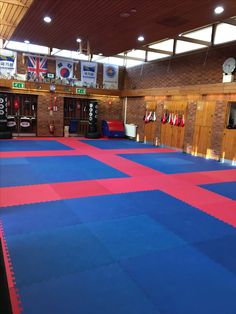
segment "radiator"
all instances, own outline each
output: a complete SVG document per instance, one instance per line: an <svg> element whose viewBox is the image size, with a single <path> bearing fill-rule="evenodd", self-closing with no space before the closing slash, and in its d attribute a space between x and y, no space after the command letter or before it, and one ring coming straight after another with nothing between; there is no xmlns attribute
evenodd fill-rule
<svg viewBox="0 0 236 314"><path fill-rule="evenodd" d="M125 124L125 135L129 137L136 138L136 135L137 125L133 124Z"/></svg>

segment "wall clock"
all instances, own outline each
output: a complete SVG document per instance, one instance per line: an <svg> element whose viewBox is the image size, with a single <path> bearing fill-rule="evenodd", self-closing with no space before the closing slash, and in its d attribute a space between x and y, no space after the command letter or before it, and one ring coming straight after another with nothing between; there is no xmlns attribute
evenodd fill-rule
<svg viewBox="0 0 236 314"><path fill-rule="evenodd" d="M222 66L223 70L224 73L229 74L233 72L235 70L236 66L236 59L232 57L227 59L226 59Z"/></svg>
<svg viewBox="0 0 236 314"><path fill-rule="evenodd" d="M57 87L53 84L50 84L50 92L55 92L56 88Z"/></svg>

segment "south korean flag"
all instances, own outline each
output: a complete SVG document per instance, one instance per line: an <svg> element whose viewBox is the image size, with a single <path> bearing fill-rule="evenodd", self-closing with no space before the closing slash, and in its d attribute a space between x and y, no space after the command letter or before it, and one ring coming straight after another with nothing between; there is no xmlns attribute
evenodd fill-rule
<svg viewBox="0 0 236 314"><path fill-rule="evenodd" d="M56 76L61 79L69 79L73 77L73 62L62 60L56 60Z"/></svg>

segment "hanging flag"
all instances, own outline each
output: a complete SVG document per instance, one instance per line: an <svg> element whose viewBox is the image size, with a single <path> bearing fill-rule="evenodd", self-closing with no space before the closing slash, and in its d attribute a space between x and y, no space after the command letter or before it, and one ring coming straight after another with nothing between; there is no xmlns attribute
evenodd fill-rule
<svg viewBox="0 0 236 314"><path fill-rule="evenodd" d="M153 114L152 121L156 121L156 114L154 110Z"/></svg>
<svg viewBox="0 0 236 314"><path fill-rule="evenodd" d="M175 116L175 126L179 126L179 116L177 113Z"/></svg>
<svg viewBox="0 0 236 314"><path fill-rule="evenodd" d="M171 125L173 125L173 113L170 113L168 123Z"/></svg>
<svg viewBox="0 0 236 314"><path fill-rule="evenodd" d="M91 62L81 61L81 77L82 85L85 86L92 87L96 87L97 73L97 63Z"/></svg>
<svg viewBox="0 0 236 314"><path fill-rule="evenodd" d="M165 124L168 120L167 112L164 112L162 118L161 119L161 123L164 124Z"/></svg>
<svg viewBox="0 0 236 314"><path fill-rule="evenodd" d="M184 115L183 113L182 118L180 124L181 127L184 127L185 125L185 120Z"/></svg>
<svg viewBox="0 0 236 314"><path fill-rule="evenodd" d="M28 80L39 80L39 81L46 77L47 69L47 57L29 56L28 55L28 59L27 76Z"/></svg>
<svg viewBox="0 0 236 314"><path fill-rule="evenodd" d="M0 76L3 77L9 77L13 76L16 72L16 67L17 61L16 63L17 53L9 50L4 49L0 49Z"/></svg>
<svg viewBox="0 0 236 314"><path fill-rule="evenodd" d="M172 116L172 124L175 125L176 121L176 114L173 113Z"/></svg>
<svg viewBox="0 0 236 314"><path fill-rule="evenodd" d="M68 61L57 59L56 62L56 77L57 77L61 79L68 79L73 78L73 63L74 62Z"/></svg>
<svg viewBox="0 0 236 314"><path fill-rule="evenodd" d="M111 89L118 89L118 81L119 67L116 65L104 64L103 67L103 84L104 88Z"/></svg>

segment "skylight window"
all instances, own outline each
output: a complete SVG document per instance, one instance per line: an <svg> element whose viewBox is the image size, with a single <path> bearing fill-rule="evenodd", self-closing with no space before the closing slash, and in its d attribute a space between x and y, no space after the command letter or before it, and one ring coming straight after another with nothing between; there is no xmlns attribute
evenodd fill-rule
<svg viewBox="0 0 236 314"><path fill-rule="evenodd" d="M216 32L215 37L214 44L219 44L227 42L234 41L236 40L236 26L229 24L223 23L219 23L216 28Z"/></svg>
<svg viewBox="0 0 236 314"><path fill-rule="evenodd" d="M83 54L80 54L76 51L65 50L61 50L56 48L53 48L51 54L52 55L56 57L58 56L59 57L67 58L71 59L82 60L88 60L88 56Z"/></svg>
<svg viewBox="0 0 236 314"><path fill-rule="evenodd" d="M28 44L23 42L11 41L9 41L6 46L7 49L9 49L26 52L35 53L46 55L50 54L49 53L49 51L48 47L32 44Z"/></svg>
<svg viewBox="0 0 236 314"><path fill-rule="evenodd" d="M184 37L192 38L194 39L206 41L211 41L212 31L212 26L210 26L205 28L204 28L193 31L183 34Z"/></svg>
<svg viewBox="0 0 236 314"><path fill-rule="evenodd" d="M203 48L206 48L206 46L204 45L188 42L183 41L179 40L177 40L176 47L176 54L182 53L195 50Z"/></svg>
<svg viewBox="0 0 236 314"><path fill-rule="evenodd" d="M149 48L162 50L167 51L173 52L171 51L173 51L173 47L174 41L173 39L170 39L162 41L161 42L150 45L149 44Z"/></svg>
<svg viewBox="0 0 236 314"><path fill-rule="evenodd" d="M168 57L170 56L166 54L164 54L152 52L149 51L147 55L147 61L149 61L161 59Z"/></svg>
<svg viewBox="0 0 236 314"><path fill-rule="evenodd" d="M126 67L128 68L140 65L143 63L142 61L132 60L129 59L129 61L127 58L126 63Z"/></svg>
<svg viewBox="0 0 236 314"><path fill-rule="evenodd" d="M138 58L145 59L145 51L143 50L133 50L127 53L128 58L129 57Z"/></svg>
<svg viewBox="0 0 236 314"><path fill-rule="evenodd" d="M120 66L124 66L124 59L120 58L112 57L105 57L99 60L96 60L96 62L101 63L111 64Z"/></svg>

